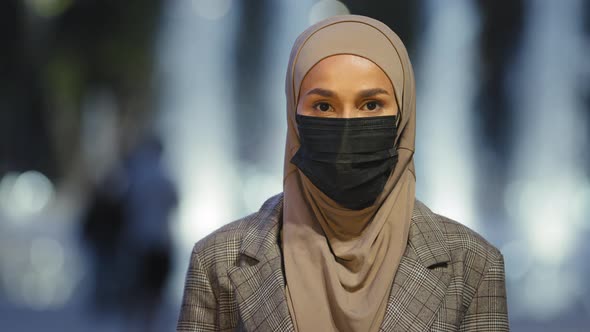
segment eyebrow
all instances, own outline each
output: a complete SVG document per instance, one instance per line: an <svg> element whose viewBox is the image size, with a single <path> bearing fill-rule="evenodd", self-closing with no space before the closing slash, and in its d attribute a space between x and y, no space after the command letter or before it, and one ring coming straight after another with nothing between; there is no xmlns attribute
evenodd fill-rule
<svg viewBox="0 0 590 332"><path fill-rule="evenodd" d="M380 94L384 94L389 95L389 92L381 88L371 88L373 89L369 89L363 90L358 93L358 97L363 98L367 98L375 96ZM306 95L310 95L314 94L322 96L327 98L334 97L336 94L332 91L327 89L319 88L315 88L306 93Z"/></svg>
<svg viewBox="0 0 590 332"><path fill-rule="evenodd" d="M369 89L361 91L358 94L359 97L363 98L367 98L375 96L380 94L384 94L389 95L389 92L381 88L371 88L373 89Z"/></svg>
<svg viewBox="0 0 590 332"><path fill-rule="evenodd" d="M316 94L327 98L335 96L335 94L333 91L325 89L319 88L315 88L306 93L306 95Z"/></svg>

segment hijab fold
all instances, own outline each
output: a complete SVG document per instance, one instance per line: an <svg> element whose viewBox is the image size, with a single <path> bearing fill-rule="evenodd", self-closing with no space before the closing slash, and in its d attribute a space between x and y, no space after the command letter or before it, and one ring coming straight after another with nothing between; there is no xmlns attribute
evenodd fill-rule
<svg viewBox="0 0 590 332"><path fill-rule="evenodd" d="M302 33L293 45L286 77L287 115L288 126L285 153L283 186L284 190L283 231L282 242L287 286L286 290L290 313L297 331L377 331L383 319L395 273L406 247L415 194L415 177L413 158L415 139L415 86L413 72L406 49L397 35L381 22L363 16L348 15L333 17L315 24ZM379 66L392 81L399 110L398 135L394 141L400 157L382 192L373 205L361 210L349 210L339 205L315 187L311 181L290 162L300 145L295 118L301 82L309 70L322 59L339 54L350 54L364 57Z"/></svg>

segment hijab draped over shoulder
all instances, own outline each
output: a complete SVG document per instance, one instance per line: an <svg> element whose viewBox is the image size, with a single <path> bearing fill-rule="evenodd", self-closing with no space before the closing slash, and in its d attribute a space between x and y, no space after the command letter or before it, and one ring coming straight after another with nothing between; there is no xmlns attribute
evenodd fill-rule
<svg viewBox="0 0 590 332"><path fill-rule="evenodd" d="M291 316L297 331L377 331L383 319L395 273L406 246L415 197L415 175L413 157L415 142L415 85L412 67L405 47L397 35L382 22L362 16L349 15L334 17L320 22L310 27L299 36L292 49L286 79L287 113L288 128L286 141L284 167L284 200L282 242L286 279L286 291ZM390 175L382 192L373 205L361 210L350 210L339 205L319 190L290 161L300 146L295 114L302 80L312 67L324 58L341 54L349 54L366 58L379 66L392 82L398 106L398 136L394 139L398 154L398 162Z"/></svg>

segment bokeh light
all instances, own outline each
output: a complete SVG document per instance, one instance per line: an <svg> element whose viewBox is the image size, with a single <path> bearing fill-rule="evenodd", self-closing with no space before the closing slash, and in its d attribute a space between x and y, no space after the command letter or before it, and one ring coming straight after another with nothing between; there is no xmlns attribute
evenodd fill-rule
<svg viewBox="0 0 590 332"><path fill-rule="evenodd" d="M36 171L28 171L20 174L12 173L5 174L0 183L0 207L7 215L16 219L27 217L40 213L46 207L53 197L54 192L53 185L47 177Z"/></svg>

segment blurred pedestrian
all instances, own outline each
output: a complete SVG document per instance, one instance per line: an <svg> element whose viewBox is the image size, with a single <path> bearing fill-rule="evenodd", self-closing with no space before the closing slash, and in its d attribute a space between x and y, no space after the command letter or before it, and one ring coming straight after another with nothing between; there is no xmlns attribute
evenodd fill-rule
<svg viewBox="0 0 590 332"><path fill-rule="evenodd" d="M128 187L126 196L126 221L122 236L122 252L127 270L126 287L126 306L131 330L146 331L153 330L171 267L172 245L170 226L170 217L178 201L177 193L174 185L162 160L163 146L158 138L151 136L142 141L129 155L124 164Z"/></svg>
<svg viewBox="0 0 590 332"><path fill-rule="evenodd" d="M103 182L95 186L90 195L86 209L82 217L82 239L88 251L92 280L92 287L91 300L95 311L100 314L112 314L116 312L121 301L122 274L120 270L120 250L122 234L126 221L126 185L125 174L118 168L109 173Z"/></svg>

